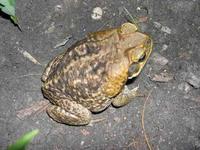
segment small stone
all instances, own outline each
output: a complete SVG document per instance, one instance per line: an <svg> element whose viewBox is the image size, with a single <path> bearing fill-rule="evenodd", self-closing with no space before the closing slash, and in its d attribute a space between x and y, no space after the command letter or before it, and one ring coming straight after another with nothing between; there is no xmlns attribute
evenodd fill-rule
<svg viewBox="0 0 200 150"><path fill-rule="evenodd" d="M52 22L48 29L44 32L47 34L51 34L50 33L54 32L55 28L55 24L56 23Z"/></svg>
<svg viewBox="0 0 200 150"><path fill-rule="evenodd" d="M178 85L178 89L187 93L191 90L191 86L187 83L186 82L182 83Z"/></svg>
<svg viewBox="0 0 200 150"><path fill-rule="evenodd" d="M120 118L118 117L114 117L114 121L118 123L120 122Z"/></svg>
<svg viewBox="0 0 200 150"><path fill-rule="evenodd" d="M191 72L187 75L189 76L186 78L186 82L188 83L195 88L200 88L200 76L197 76Z"/></svg>
<svg viewBox="0 0 200 150"><path fill-rule="evenodd" d="M200 149L200 143L199 139L196 139L195 142L195 148Z"/></svg>
<svg viewBox="0 0 200 150"><path fill-rule="evenodd" d="M85 142L83 141L81 141L80 145L83 146Z"/></svg>
<svg viewBox="0 0 200 150"><path fill-rule="evenodd" d="M4 63L5 65L6 59L6 57L2 55L0 55L0 65L1 67Z"/></svg>
<svg viewBox="0 0 200 150"><path fill-rule="evenodd" d="M161 28L161 32L162 31L168 34L171 34L171 29L170 28L166 26L162 26Z"/></svg>
<svg viewBox="0 0 200 150"><path fill-rule="evenodd" d="M137 7L136 10L139 11L141 10L141 7Z"/></svg>
<svg viewBox="0 0 200 150"><path fill-rule="evenodd" d="M55 11L58 12L62 10L62 6L60 5L56 5L55 7Z"/></svg>
<svg viewBox="0 0 200 150"><path fill-rule="evenodd" d="M158 22L154 22L154 26L159 29L160 28L163 26Z"/></svg>
<svg viewBox="0 0 200 150"><path fill-rule="evenodd" d="M154 22L154 26L158 29L159 29L163 32L168 33L166 34L171 34L172 30L168 27L167 26L163 26L162 24L158 22Z"/></svg>
<svg viewBox="0 0 200 150"><path fill-rule="evenodd" d="M163 51L167 50L168 46L169 45L164 44L162 47L161 51Z"/></svg>
<svg viewBox="0 0 200 150"><path fill-rule="evenodd" d="M103 10L99 7L95 7L93 10L91 15L92 19L96 20L100 20L101 19L103 14Z"/></svg>
<svg viewBox="0 0 200 150"><path fill-rule="evenodd" d="M151 68L152 66L152 70L150 71L158 71L162 69L169 61L169 60L158 53L156 52L154 52L150 58L151 62L152 60Z"/></svg>
<svg viewBox="0 0 200 150"><path fill-rule="evenodd" d="M168 59L167 59L158 53L156 53L156 52L152 54L152 57L151 57L154 62L159 65L163 66L167 64L169 62Z"/></svg>

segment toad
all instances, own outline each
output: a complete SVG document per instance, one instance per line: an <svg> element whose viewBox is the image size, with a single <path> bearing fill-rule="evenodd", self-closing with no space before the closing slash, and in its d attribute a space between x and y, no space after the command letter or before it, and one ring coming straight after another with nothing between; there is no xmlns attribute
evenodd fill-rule
<svg viewBox="0 0 200 150"><path fill-rule="evenodd" d="M113 106L118 107L124 106L137 96L137 90L133 89L129 90L126 84L128 80L138 76L143 68L152 51L152 40L148 35L138 31L136 25L129 23L124 23L119 27L96 32L88 34L84 39L77 42L64 52L54 58L47 66L42 76L42 82L43 80L42 89L43 94L52 104L47 108L47 112L51 118L58 122L70 125L86 125L90 123L92 113L100 112L104 110L112 104ZM131 66L135 66L132 72L131 70Z"/></svg>

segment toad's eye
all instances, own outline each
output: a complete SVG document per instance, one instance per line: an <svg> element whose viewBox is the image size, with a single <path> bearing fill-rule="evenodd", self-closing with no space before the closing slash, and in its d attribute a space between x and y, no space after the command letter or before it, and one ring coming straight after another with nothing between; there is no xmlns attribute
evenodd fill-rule
<svg viewBox="0 0 200 150"><path fill-rule="evenodd" d="M143 62L144 61L146 57L146 53L143 53L143 55L141 55L138 61L139 62Z"/></svg>

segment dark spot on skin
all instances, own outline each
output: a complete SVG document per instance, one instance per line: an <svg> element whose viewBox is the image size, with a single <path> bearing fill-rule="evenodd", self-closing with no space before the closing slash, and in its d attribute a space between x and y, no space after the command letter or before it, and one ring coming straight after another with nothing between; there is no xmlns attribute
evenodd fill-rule
<svg viewBox="0 0 200 150"><path fill-rule="evenodd" d="M69 48L65 54L65 56L67 55L69 56L65 57L65 59L69 59L70 58L76 60L80 59L80 57L83 57L87 55L88 56L95 54L97 54L98 53L100 49L100 45L98 46L99 45L94 42L86 42L89 40L86 38L82 40L75 43ZM71 51L71 57L69 54ZM82 53L85 51L86 51L86 53ZM65 60L65 61L66 62L68 60ZM81 52L76 52L79 51Z"/></svg>

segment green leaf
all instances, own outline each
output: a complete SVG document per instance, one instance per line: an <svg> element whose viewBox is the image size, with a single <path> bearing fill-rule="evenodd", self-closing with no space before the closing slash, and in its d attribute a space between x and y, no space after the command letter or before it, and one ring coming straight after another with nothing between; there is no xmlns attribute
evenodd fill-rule
<svg viewBox="0 0 200 150"><path fill-rule="evenodd" d="M7 5L8 4L14 6L15 6L15 0L0 0L0 3L3 5Z"/></svg>
<svg viewBox="0 0 200 150"><path fill-rule="evenodd" d="M15 0L8 0L10 4L11 5L15 7Z"/></svg>
<svg viewBox="0 0 200 150"><path fill-rule="evenodd" d="M18 24L18 18L15 16L10 16L10 17L14 23L14 24Z"/></svg>
<svg viewBox="0 0 200 150"><path fill-rule="evenodd" d="M15 9L16 1L14 0L0 0L0 7L1 11L5 13L10 16L11 19L15 25L17 25L20 30L21 30L21 29L18 23L18 20L15 14Z"/></svg>
<svg viewBox="0 0 200 150"><path fill-rule="evenodd" d="M0 0L0 4L4 6L5 7L1 7L1 10L5 13L11 16L15 16L15 0Z"/></svg>
<svg viewBox="0 0 200 150"><path fill-rule="evenodd" d="M2 7L1 10L5 13L11 16L15 16L15 8L9 5L8 6Z"/></svg>
<svg viewBox="0 0 200 150"><path fill-rule="evenodd" d="M0 10L3 6L4 8L4 5L0 3Z"/></svg>
<svg viewBox="0 0 200 150"><path fill-rule="evenodd" d="M36 129L32 131L27 133L20 138L13 144L8 147L8 150L25 150L25 148L28 144L39 132L39 131L40 130Z"/></svg>

